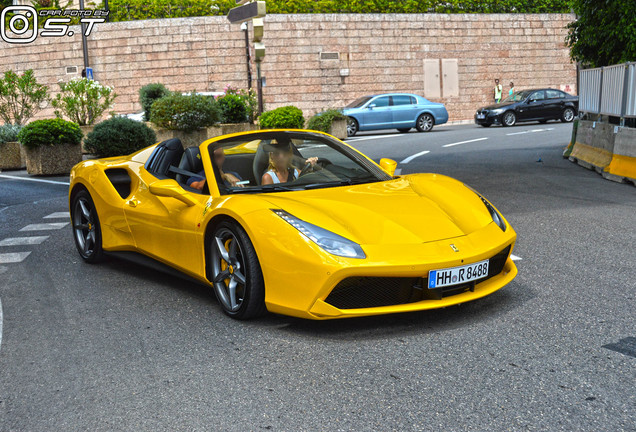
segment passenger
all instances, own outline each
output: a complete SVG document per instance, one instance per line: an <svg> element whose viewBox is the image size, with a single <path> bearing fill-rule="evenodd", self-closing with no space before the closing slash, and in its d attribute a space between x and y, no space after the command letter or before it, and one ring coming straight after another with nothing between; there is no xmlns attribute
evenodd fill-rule
<svg viewBox="0 0 636 432"><path fill-rule="evenodd" d="M263 150L269 153L269 163L267 172L264 173L261 180L262 185L276 184L290 182L295 180L300 176L300 171L292 165L293 153L291 143L279 143L274 139L268 144L263 144ZM305 163L311 164L312 168L318 162L318 157L311 157L305 160Z"/></svg>
<svg viewBox="0 0 636 432"><path fill-rule="evenodd" d="M237 186L237 182L241 182L240 176L236 173L228 172L224 172L222 168L225 160L225 156L223 148L214 149L214 161L226 186ZM206 182L204 169L198 173L198 176L193 176L188 179L186 183L189 186L202 191ZM243 185L239 183L238 187L243 187Z"/></svg>

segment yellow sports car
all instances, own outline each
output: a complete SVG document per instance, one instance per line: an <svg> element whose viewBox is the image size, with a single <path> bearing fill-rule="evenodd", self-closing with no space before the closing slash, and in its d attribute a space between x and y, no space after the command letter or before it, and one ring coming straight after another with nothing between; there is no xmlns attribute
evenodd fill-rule
<svg viewBox="0 0 636 432"><path fill-rule="evenodd" d="M500 289L515 277L517 270L510 256L517 234L489 201L461 182L435 173L394 176L396 162L383 158L379 165L335 137L318 132L297 130L269 130L228 135L211 139L196 147L184 148L177 138L154 145L129 156L85 161L72 168L69 199L75 244L84 261L98 262L106 251L135 251L160 261L212 287L224 312L233 318L246 319L261 315L266 311L310 319L326 319L383 314L439 308L474 300Z"/></svg>

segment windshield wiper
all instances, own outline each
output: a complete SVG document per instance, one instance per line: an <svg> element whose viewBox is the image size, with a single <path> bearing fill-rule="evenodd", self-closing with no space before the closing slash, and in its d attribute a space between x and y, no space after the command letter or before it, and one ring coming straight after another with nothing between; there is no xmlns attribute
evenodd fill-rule
<svg viewBox="0 0 636 432"><path fill-rule="evenodd" d="M246 188L234 187L230 189L232 193L258 193L265 192L288 191L295 191L302 190L301 186L292 187L279 184L271 184L273 185L268 185L257 187L248 187Z"/></svg>
<svg viewBox="0 0 636 432"><path fill-rule="evenodd" d="M327 182L321 183L315 183L302 186L306 190L324 188L328 187L341 186L357 185L358 184L370 183L378 181L376 178L369 178L365 179L349 179L338 181Z"/></svg>

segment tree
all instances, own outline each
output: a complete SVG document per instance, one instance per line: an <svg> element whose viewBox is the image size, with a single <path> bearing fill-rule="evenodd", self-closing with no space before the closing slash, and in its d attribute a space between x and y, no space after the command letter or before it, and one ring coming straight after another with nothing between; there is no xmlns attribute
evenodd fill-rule
<svg viewBox="0 0 636 432"><path fill-rule="evenodd" d="M569 31L566 41L571 50L571 59L593 67L606 66L636 60L636 1L632 0L572 0L573 11L577 15L578 19L568 25Z"/></svg>
<svg viewBox="0 0 636 432"><path fill-rule="evenodd" d="M39 105L48 101L48 87L44 85L38 84L33 72L34 71L29 69L20 75L10 70L5 72L4 76L0 81L0 117L6 124L13 124L22 125L30 118L43 108Z"/></svg>
<svg viewBox="0 0 636 432"><path fill-rule="evenodd" d="M76 77L65 83L60 81L59 85L61 90L51 102L52 105L55 109L54 113L60 119L64 114L67 118L81 126L91 125L97 120L109 109L114 105L114 100L117 96L112 87L102 85L98 82L82 77Z"/></svg>

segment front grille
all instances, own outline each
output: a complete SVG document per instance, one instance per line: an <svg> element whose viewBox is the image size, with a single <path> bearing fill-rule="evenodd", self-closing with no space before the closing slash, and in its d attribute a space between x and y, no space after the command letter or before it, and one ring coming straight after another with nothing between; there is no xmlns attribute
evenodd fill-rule
<svg viewBox="0 0 636 432"><path fill-rule="evenodd" d="M436 300L470 291L474 291L476 283L482 282L502 272L507 258L510 252L510 245L507 248L494 256L489 261L489 271L488 276L480 280L464 284L434 289L427 289L428 283L428 278L380 277L352 277L342 280L331 292L325 300L325 302L339 309L352 309L378 307L412 303L424 300Z"/></svg>

